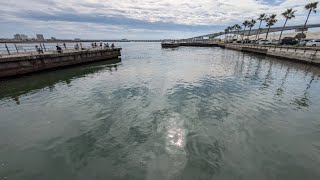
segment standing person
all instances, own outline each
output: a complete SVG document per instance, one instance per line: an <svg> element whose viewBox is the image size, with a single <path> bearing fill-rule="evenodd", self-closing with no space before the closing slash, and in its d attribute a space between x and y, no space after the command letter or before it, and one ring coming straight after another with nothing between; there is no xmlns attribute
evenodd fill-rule
<svg viewBox="0 0 320 180"><path fill-rule="evenodd" d="M78 43L76 43L75 48L75 50L79 50L79 47Z"/></svg>
<svg viewBox="0 0 320 180"><path fill-rule="evenodd" d="M97 43L94 43L94 46L97 47Z"/></svg>
<svg viewBox="0 0 320 180"><path fill-rule="evenodd" d="M103 44L104 43L100 42L100 48L102 49Z"/></svg>
<svg viewBox="0 0 320 180"><path fill-rule="evenodd" d="M35 47L37 52L40 54L42 53L43 55L43 50L42 50L36 45Z"/></svg>
<svg viewBox="0 0 320 180"><path fill-rule="evenodd" d="M115 46L113 42L111 46L112 49L116 47Z"/></svg>
<svg viewBox="0 0 320 180"><path fill-rule="evenodd" d="M67 49L66 45L67 44L63 43L64 48Z"/></svg>
<svg viewBox="0 0 320 180"><path fill-rule="evenodd" d="M109 48L109 44L107 42L106 47L107 48Z"/></svg>

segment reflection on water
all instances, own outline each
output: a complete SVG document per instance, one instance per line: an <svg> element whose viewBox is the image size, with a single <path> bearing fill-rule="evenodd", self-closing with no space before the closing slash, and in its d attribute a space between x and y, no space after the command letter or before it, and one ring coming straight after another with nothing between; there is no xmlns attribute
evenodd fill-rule
<svg viewBox="0 0 320 180"><path fill-rule="evenodd" d="M319 131L320 85L319 80L320 68L271 58L259 55L217 48L200 48L180 47L174 50L164 49L157 43L123 43L122 64L117 61L110 63L102 62L30 75L0 82L0 179L46 180L95 179L191 179L319 179L320 151Z"/></svg>
<svg viewBox="0 0 320 180"><path fill-rule="evenodd" d="M74 67L66 67L65 69L55 70L50 70L47 72L42 72L12 79L1 80L0 83L2 88L0 90L0 98L2 99L8 97L12 97L19 105L19 96L38 89L42 89L47 87L51 90L53 90L55 84L64 82L69 85L72 80L79 78L84 77L89 74L97 73L101 70L117 71L117 63L121 62L121 59L113 59L115 60L102 61Z"/></svg>

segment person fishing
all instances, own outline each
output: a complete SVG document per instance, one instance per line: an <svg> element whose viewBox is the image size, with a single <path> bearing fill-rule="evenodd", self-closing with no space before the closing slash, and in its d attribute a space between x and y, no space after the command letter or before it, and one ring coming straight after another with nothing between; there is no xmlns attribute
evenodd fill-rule
<svg viewBox="0 0 320 180"><path fill-rule="evenodd" d="M56 49L58 53L62 53L63 52L61 47L57 45L56 48Z"/></svg>

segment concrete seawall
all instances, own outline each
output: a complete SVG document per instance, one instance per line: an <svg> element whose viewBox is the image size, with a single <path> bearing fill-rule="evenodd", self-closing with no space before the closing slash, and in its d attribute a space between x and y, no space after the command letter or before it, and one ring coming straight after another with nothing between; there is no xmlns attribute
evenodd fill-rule
<svg viewBox="0 0 320 180"><path fill-rule="evenodd" d="M307 47L295 47L281 46L261 46L257 45L237 44L231 44L208 42L190 42L186 43L180 43L180 46L185 46L206 47L218 47L247 52L257 53L279 58L298 62L303 63L311 64L320 66L320 52L318 52L320 49Z"/></svg>
<svg viewBox="0 0 320 180"><path fill-rule="evenodd" d="M117 48L113 49L97 49L82 51L78 51L63 53L33 55L19 56L15 56L0 58L0 78L21 75L25 74L44 70L48 69L61 67L68 66L96 61L104 60L108 60L118 58L121 54L121 48Z"/></svg>
<svg viewBox="0 0 320 180"><path fill-rule="evenodd" d="M315 51L307 51L306 53L305 49L300 49L297 51L296 49L276 48L271 47L269 48L251 47L240 45L227 44L226 43L225 48L230 49L242 51L246 52L250 52L262 54L269 56L276 57L283 59L296 61L298 62L312 64L320 66L320 54Z"/></svg>

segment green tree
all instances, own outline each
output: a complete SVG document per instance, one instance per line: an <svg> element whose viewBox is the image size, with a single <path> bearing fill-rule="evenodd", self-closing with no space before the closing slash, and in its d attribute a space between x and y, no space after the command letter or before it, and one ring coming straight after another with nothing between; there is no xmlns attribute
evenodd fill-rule
<svg viewBox="0 0 320 180"><path fill-rule="evenodd" d="M295 9L294 11L291 7L291 9L287 9L284 13L283 11L282 15L285 19L286 18L284 25L281 31L279 39L279 44L285 27L287 23L287 21L292 19L295 18L295 14L293 14L297 11Z"/></svg>
<svg viewBox="0 0 320 180"><path fill-rule="evenodd" d="M306 38L306 34L304 33L299 33L294 37L298 39L302 39Z"/></svg>
<svg viewBox="0 0 320 180"><path fill-rule="evenodd" d="M267 24L266 23L266 27L268 27L268 28L265 40L267 40L270 29L277 21L276 17L277 15L278 14L274 14L270 15L270 16L265 19L267 20L265 20Z"/></svg>

